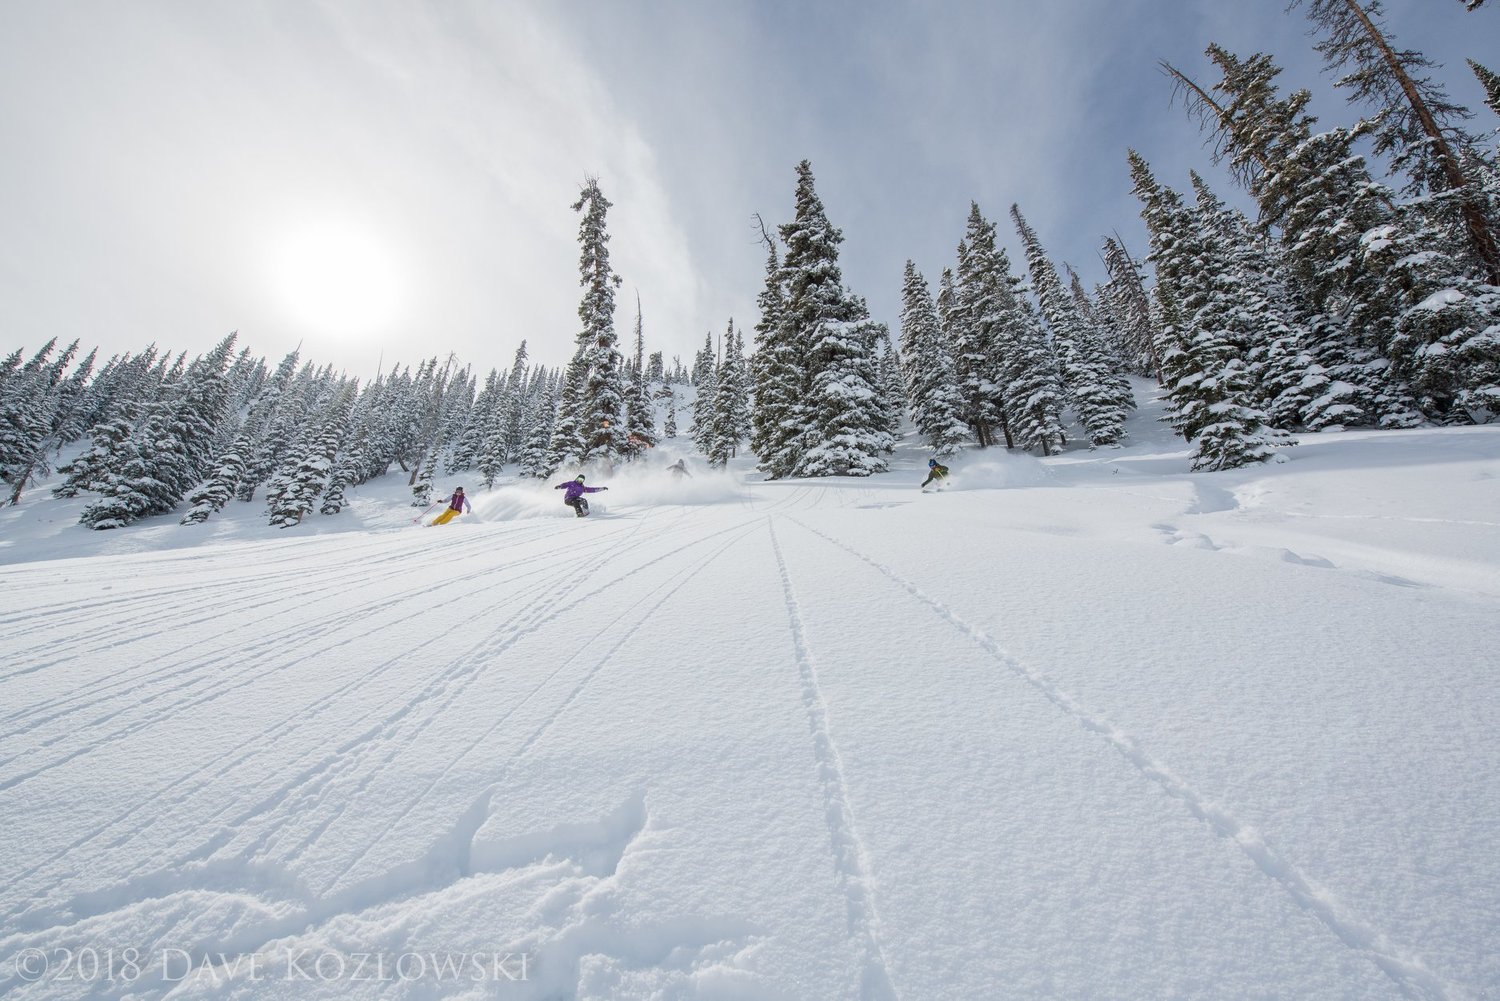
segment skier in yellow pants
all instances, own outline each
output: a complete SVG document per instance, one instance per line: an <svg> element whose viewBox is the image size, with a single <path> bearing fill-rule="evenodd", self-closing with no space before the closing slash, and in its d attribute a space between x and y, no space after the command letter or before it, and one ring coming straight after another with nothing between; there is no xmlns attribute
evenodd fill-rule
<svg viewBox="0 0 1500 1001"><path fill-rule="evenodd" d="M466 510L471 512L472 508L464 494L463 487L457 487L453 495L448 501L448 508L430 523L435 526L445 524L452 520Z"/></svg>

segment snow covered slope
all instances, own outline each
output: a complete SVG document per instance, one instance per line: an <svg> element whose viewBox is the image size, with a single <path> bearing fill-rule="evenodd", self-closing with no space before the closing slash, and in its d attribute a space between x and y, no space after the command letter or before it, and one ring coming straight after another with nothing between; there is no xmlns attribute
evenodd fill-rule
<svg viewBox="0 0 1500 1001"><path fill-rule="evenodd" d="M981 998L1496 998L1500 985L1500 435L1490 428L1310 436L1272 467L1198 476L1146 413L1126 449L1070 452L1053 460L967 452L944 492L920 493L922 455L903 451L890 476L763 484L750 475L622 473L589 521L575 520L546 486L475 493L477 516L435 529L414 526L396 488L367 489L351 515L277 533L243 512L196 529L164 524L100 534L68 526L65 504L43 498L3 515L0 579L0 992L18 998L101 996L898 999Z"/></svg>

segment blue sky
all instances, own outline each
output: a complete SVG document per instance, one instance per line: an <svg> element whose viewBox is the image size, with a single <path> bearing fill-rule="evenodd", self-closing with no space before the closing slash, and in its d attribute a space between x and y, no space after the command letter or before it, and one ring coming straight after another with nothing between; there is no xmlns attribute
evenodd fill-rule
<svg viewBox="0 0 1500 1001"><path fill-rule="evenodd" d="M685 359L731 318L750 326L764 260L752 219L789 220L796 162L810 158L831 220L843 230L845 279L895 331L902 266L909 256L932 282L952 260L972 198L996 222L1018 261L1007 210L1016 201L1053 256L1098 281L1101 236L1118 229L1138 254L1145 242L1123 161L1134 145L1167 182L1183 188L1193 166L1234 197L1156 66L1164 58L1211 84L1204 46L1275 53L1286 84L1314 90L1314 110L1329 124L1355 118L1321 69L1304 17L1275 0L1055 0L1051 2L704 0L504 2L101 0L8 0L0 19L0 348L33 347L53 335L119 351L156 343L199 351L233 328L254 351L275 357L301 342L305 356L368 377L379 360L410 362L449 351L482 370L507 364L522 337L545 364L565 362L577 327L577 216L569 210L586 175L596 175L610 200L613 262L624 280L617 326L628 336L640 294L649 348ZM1494 127L1462 57L1488 58L1500 33L1492 6L1467 14L1458 0L1386 0L1388 24L1400 42L1445 63L1451 94L1477 110L1476 128Z"/></svg>

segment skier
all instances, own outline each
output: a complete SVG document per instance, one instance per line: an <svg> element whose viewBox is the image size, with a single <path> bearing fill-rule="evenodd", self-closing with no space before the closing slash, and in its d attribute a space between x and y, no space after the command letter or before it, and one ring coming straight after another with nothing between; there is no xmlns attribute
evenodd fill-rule
<svg viewBox="0 0 1500 1001"><path fill-rule="evenodd" d="M456 488L453 494L447 501L448 508L431 522L433 526L445 524L465 511L472 512L472 508L464 494L464 490L461 486Z"/></svg>
<svg viewBox="0 0 1500 1001"><path fill-rule="evenodd" d="M675 463L666 467L668 471L672 473L679 479L685 476L691 477L691 473L687 470L684 459L679 458Z"/></svg>
<svg viewBox="0 0 1500 1001"><path fill-rule="evenodd" d="M574 509L577 517L586 517L589 512L589 504L583 494L607 491L609 487L585 487L585 476L579 475L575 479L556 485L554 489L561 489L566 490L564 503Z"/></svg>
<svg viewBox="0 0 1500 1001"><path fill-rule="evenodd" d="M938 482L940 489L943 482L949 474L949 470L947 466L942 465L935 459L929 459L928 465L929 469L929 476L922 482L921 487L925 489L928 485L934 481Z"/></svg>

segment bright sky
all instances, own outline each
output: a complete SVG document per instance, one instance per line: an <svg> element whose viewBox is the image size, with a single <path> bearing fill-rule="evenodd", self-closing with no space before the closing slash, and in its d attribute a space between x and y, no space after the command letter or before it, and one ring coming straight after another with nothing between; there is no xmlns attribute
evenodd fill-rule
<svg viewBox="0 0 1500 1001"><path fill-rule="evenodd" d="M1020 260L1007 209L1017 201L1055 259L1071 261L1091 284L1103 276L1095 253L1104 235L1118 229L1138 254L1145 244L1123 156L1137 147L1166 182L1184 189L1193 166L1233 196L1156 66L1164 58L1211 84L1204 46L1276 53L1288 87L1309 86L1325 123L1353 120L1312 50L1305 19L1276 0L973 0L679 0L509 3L496 0L2 0L0 33L0 349L33 348L52 335L117 351L157 344L198 352L234 328L256 353L277 357L301 341L305 357L368 377L378 364L453 352L482 371L507 365L523 337L540 363L562 364L571 352L579 296L574 201L586 175L596 175L610 200L613 264L623 279L617 328L628 337L640 294L649 349L690 360L707 332L752 322L764 261L752 215L774 225L791 219L795 163L809 157L832 222L844 230L844 277L896 331L902 264L910 256L933 283L952 257L974 198ZM1458 0L1386 0L1389 25L1399 41L1445 63L1451 94L1477 111L1476 128L1495 126L1462 57L1493 60L1497 10L1466 13Z"/></svg>

